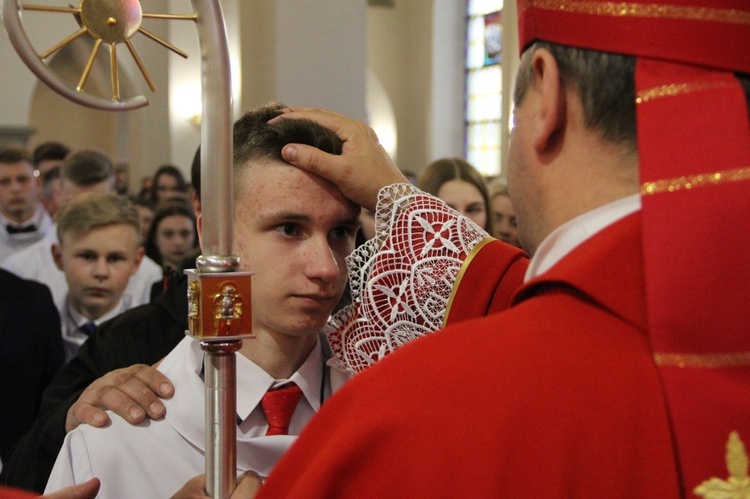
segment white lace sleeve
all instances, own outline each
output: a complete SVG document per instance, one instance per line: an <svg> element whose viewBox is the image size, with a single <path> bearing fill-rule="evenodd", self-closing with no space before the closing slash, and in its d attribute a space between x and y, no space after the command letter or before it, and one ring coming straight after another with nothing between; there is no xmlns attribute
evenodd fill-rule
<svg viewBox="0 0 750 499"><path fill-rule="evenodd" d="M330 319L326 332L334 355L329 364L354 375L409 341L441 328L446 308L454 283L466 257L477 244L489 236L485 231L435 197L425 193L410 184L394 184L381 189L375 216L376 236L353 252L348 258L352 303Z"/></svg>

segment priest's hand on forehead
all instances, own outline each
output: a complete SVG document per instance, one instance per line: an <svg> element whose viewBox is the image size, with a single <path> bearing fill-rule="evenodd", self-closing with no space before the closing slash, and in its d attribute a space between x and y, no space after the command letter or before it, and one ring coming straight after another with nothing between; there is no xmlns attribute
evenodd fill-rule
<svg viewBox="0 0 750 499"><path fill-rule="evenodd" d="M344 142L341 156L325 153L314 147L297 144L290 144L284 147L282 154L285 160L294 165L321 176L334 183L350 200L374 212L376 206L378 193L381 188L394 183L408 183L408 179L403 175L380 144L374 131L364 123L326 110L310 108L293 107L285 109L284 114L272 120L291 119L303 119L315 121L335 132Z"/></svg>

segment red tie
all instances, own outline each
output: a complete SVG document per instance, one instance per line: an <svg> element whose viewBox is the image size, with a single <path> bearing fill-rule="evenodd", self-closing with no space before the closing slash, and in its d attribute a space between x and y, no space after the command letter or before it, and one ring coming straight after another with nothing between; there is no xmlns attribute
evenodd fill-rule
<svg viewBox="0 0 750 499"><path fill-rule="evenodd" d="M288 435L290 421L297 405L302 396L302 390L295 384L291 384L282 388L274 390L268 390L261 400L261 406L266 416L269 425L266 435Z"/></svg>

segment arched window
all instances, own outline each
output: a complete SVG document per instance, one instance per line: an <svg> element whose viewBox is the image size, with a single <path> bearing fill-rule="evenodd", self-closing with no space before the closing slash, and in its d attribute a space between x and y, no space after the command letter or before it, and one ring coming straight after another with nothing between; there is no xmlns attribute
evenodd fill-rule
<svg viewBox="0 0 750 499"><path fill-rule="evenodd" d="M502 52L501 48L503 13L503 0L467 0L467 26L465 128L466 159L486 176L498 176L501 172L501 132L502 120L501 111L502 89Z"/></svg>

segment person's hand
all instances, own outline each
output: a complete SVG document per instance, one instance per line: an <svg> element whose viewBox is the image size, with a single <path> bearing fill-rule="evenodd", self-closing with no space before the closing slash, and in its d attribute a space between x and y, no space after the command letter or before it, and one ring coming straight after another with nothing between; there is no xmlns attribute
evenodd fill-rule
<svg viewBox="0 0 750 499"><path fill-rule="evenodd" d="M205 473L192 478L178 491L170 499L208 499L206 488Z"/></svg>
<svg viewBox="0 0 750 499"><path fill-rule="evenodd" d="M332 155L310 146L299 144L288 144L282 150L282 155L287 162L324 178L335 184L348 199L374 212L376 207L378 193L381 188L394 183L408 183L407 179L393 162L380 144L374 131L364 123L326 110L310 108L292 107L286 109L282 115L273 119L270 123L283 119L307 119L318 123L336 133L344 141L342 155Z"/></svg>
<svg viewBox="0 0 750 499"><path fill-rule="evenodd" d="M262 485L262 481L259 475L252 471L245 471L238 479L237 486L229 499L251 499L255 497L259 491Z"/></svg>
<svg viewBox="0 0 750 499"><path fill-rule="evenodd" d="M151 366L141 364L113 371L98 379L88 386L68 411L65 426L66 432L70 432L80 424L85 423L99 428L110 422L105 410L109 409L122 417L131 424L137 424L147 416L153 420L164 416L165 408L159 397L168 398L172 396L174 388L166 376Z"/></svg>
<svg viewBox="0 0 750 499"><path fill-rule="evenodd" d="M237 486L229 499L251 499L255 497L262 484L260 477L255 472L249 471L245 471L238 479ZM178 492L173 495L171 499L209 499L206 490L205 473L190 479Z"/></svg>
<svg viewBox="0 0 750 499"><path fill-rule="evenodd" d="M60 489L59 491L54 492L40 496L40 499L94 499L98 493L100 486L100 482L98 478L93 478L85 482Z"/></svg>

